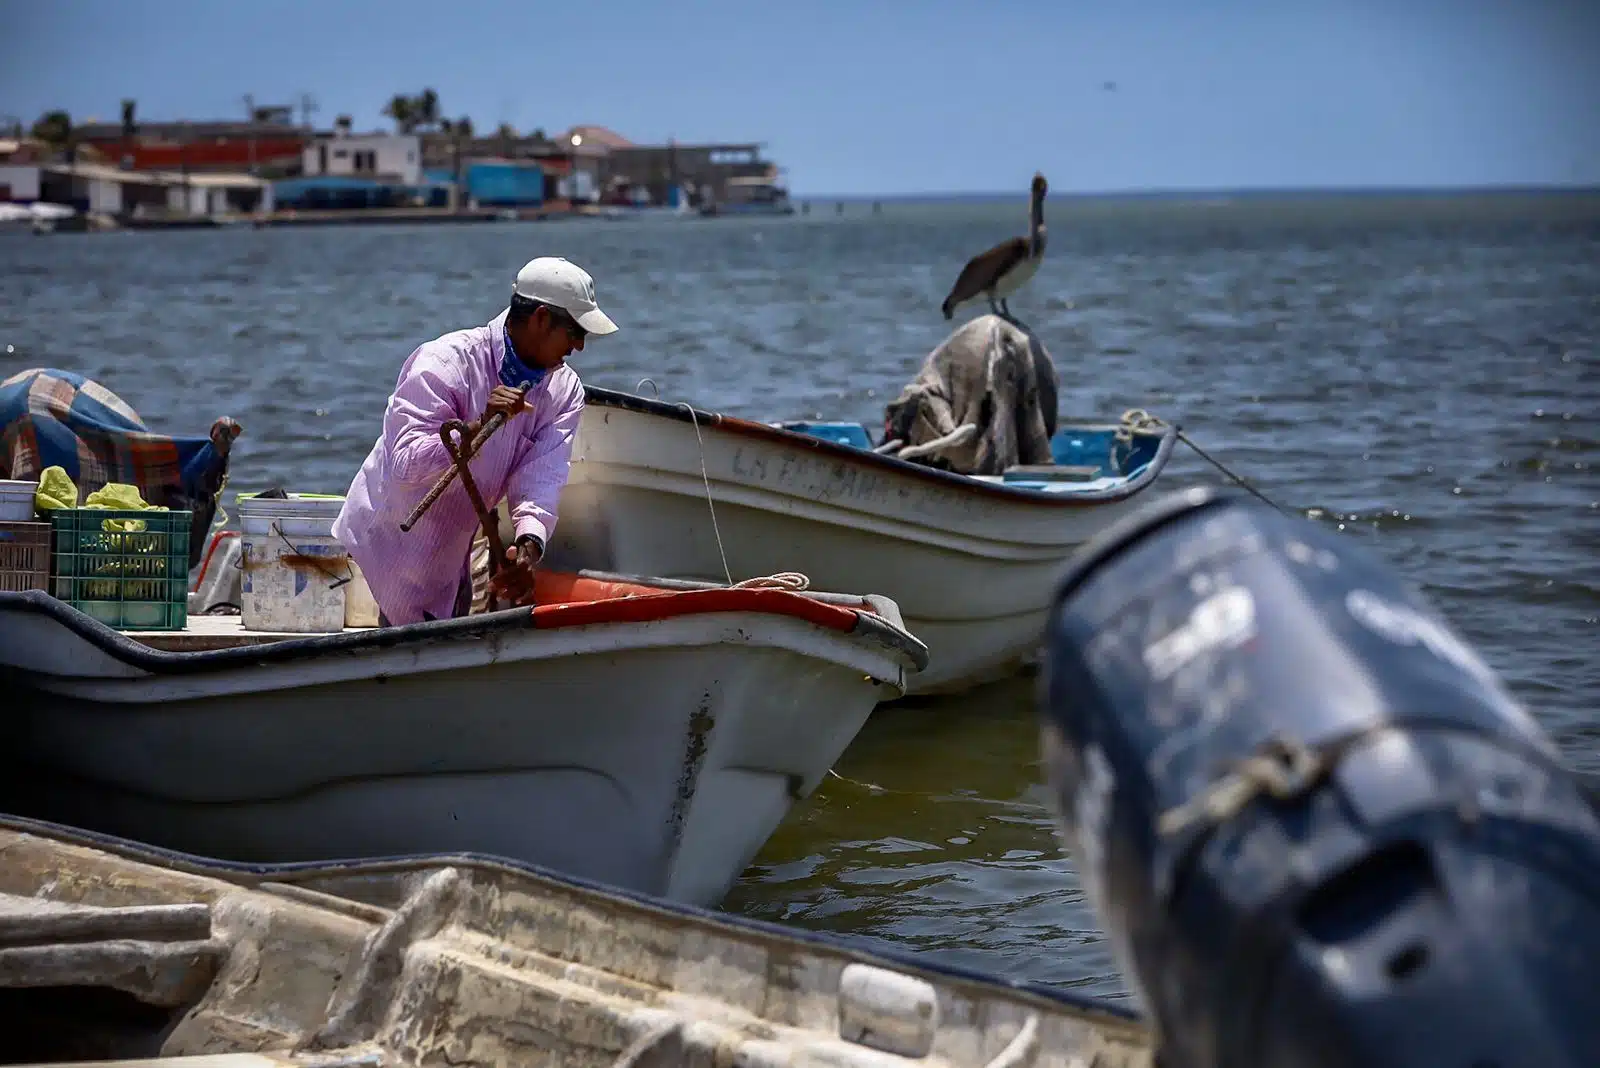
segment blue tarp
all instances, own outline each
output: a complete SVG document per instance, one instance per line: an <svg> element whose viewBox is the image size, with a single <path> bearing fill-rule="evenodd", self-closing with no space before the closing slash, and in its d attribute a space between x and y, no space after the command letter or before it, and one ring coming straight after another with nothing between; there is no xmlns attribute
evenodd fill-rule
<svg viewBox="0 0 1600 1068"><path fill-rule="evenodd" d="M370 179L344 176L318 176L274 182L274 200L278 206L314 209L404 206L411 203L414 191L404 186L383 184Z"/></svg>
<svg viewBox="0 0 1600 1068"><path fill-rule="evenodd" d="M465 196L485 206L536 206L544 202L545 176L543 168L537 165L505 161L479 161L463 165L462 181ZM454 173L448 169L429 169L424 171L424 181L442 187L447 187L454 183Z"/></svg>
<svg viewBox="0 0 1600 1068"><path fill-rule="evenodd" d="M148 503L193 512L195 521L190 562L197 560L228 466L228 448L239 429L234 420L223 418L212 424L210 436L178 437L152 433L130 406L108 388L82 375L61 370L36 368L19 372L0 383L0 478L36 480L45 468L59 465L74 480L81 500L110 482L135 485Z"/></svg>

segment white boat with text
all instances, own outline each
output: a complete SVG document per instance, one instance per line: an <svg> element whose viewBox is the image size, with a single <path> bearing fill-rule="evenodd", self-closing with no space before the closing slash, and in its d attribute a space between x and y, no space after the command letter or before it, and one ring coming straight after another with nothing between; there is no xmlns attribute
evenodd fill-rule
<svg viewBox="0 0 1600 1068"><path fill-rule="evenodd" d="M820 588L879 591L897 602L908 629L929 647L930 665L907 682L912 694L962 690L1014 670L1031 655L1038 640L1054 579L1071 551L1131 508L1164 469L1177 438L1174 427L1071 423L1059 427L1050 443L1056 464L972 477L873 452L871 436L859 423L767 424L590 386L550 558L553 564L714 582L798 570Z"/></svg>

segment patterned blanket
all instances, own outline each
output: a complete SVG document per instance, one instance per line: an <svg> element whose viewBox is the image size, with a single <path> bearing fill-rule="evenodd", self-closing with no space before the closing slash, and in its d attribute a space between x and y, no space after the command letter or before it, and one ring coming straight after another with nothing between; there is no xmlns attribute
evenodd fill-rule
<svg viewBox="0 0 1600 1068"><path fill-rule="evenodd" d="M132 484L150 504L192 511L191 566L198 563L226 476L231 444L242 428L226 416L214 422L207 437L175 437L152 433L129 405L100 383L71 372L38 368L22 371L0 382L0 478L36 480L46 467L61 466L77 485L80 501L109 482Z"/></svg>

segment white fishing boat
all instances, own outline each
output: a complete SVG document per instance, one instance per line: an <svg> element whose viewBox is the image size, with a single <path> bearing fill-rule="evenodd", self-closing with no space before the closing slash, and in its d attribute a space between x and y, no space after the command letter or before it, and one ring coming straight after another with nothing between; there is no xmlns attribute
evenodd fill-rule
<svg viewBox="0 0 1600 1068"><path fill-rule="evenodd" d="M76 218L78 213L72 207L44 202L34 202L27 204L16 204L8 202L0 202L0 233L9 230L27 230L37 234L52 233L60 224Z"/></svg>
<svg viewBox="0 0 1600 1068"><path fill-rule="evenodd" d="M441 856L286 867L231 865L26 820L0 816L0 984L12 1021L5 1044L13 1062L87 1061L253 1068L398 1068L428 1065L556 1065L589 1068L701 1065L969 1068L1149 1068L1149 1030L1126 1008L857 949L834 938L795 931L583 882L529 866L470 857Z"/></svg>
<svg viewBox="0 0 1600 1068"><path fill-rule="evenodd" d="M509 857L685 902L717 902L791 808L817 786L882 698L898 696L928 655L888 599L761 588L714 588L542 571L534 607L418 624L313 636L243 631L238 616L191 616L184 631L118 632L41 592L0 594L0 670L7 741L0 755L5 809L238 862L303 861L437 851L467 851Z"/></svg>
<svg viewBox="0 0 1600 1068"><path fill-rule="evenodd" d="M870 434L860 424L766 424L590 386L549 558L555 564L716 582L795 569L823 588L878 591L895 600L909 629L930 649L930 666L909 681L910 694L963 690L1014 670L1030 657L1039 639L1054 581L1071 551L1130 509L1164 469L1177 437L1174 427L1067 423L1051 439L1055 465L1014 469L998 476L966 476L874 452Z"/></svg>

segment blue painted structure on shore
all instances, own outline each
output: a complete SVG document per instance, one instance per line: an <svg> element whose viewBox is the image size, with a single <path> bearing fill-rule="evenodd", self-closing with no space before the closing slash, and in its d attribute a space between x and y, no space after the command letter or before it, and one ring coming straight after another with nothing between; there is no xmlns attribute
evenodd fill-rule
<svg viewBox="0 0 1600 1068"><path fill-rule="evenodd" d="M541 205L545 201L546 178L543 168L536 163L502 160L479 160L463 165L462 182L464 196L483 206L506 207L525 207ZM424 181L446 189L453 180L453 173L447 169L431 169L424 172Z"/></svg>
<svg viewBox="0 0 1600 1068"><path fill-rule="evenodd" d="M281 180L272 185L277 206L305 210L379 208L410 206L420 200L425 207L447 207L454 174L448 169L424 170L421 184L414 186L383 182L360 176L325 175ZM480 160L464 165L462 177L463 197L484 207L537 207L545 201L546 174L539 164L497 160Z"/></svg>
<svg viewBox="0 0 1600 1068"><path fill-rule="evenodd" d="M441 207L448 205L448 190L428 185L417 187L379 182L373 179L351 176L324 175L278 181L273 184L274 199L277 207L312 210L405 207L413 205L419 196L424 206Z"/></svg>

